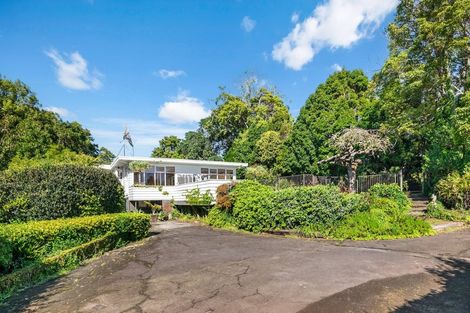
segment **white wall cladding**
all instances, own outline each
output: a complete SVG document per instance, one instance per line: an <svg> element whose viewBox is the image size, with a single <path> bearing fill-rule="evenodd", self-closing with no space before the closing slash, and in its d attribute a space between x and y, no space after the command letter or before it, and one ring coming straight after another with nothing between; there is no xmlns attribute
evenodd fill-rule
<svg viewBox="0 0 470 313"><path fill-rule="evenodd" d="M205 193L208 189L215 199L217 187L222 184L231 182L231 180L208 180L204 181L174 186L163 186L160 192L159 187L137 187L133 186L129 187L128 196L128 200L133 201L165 200L170 200L174 199L176 204L186 204L186 193L194 189L199 188L200 192Z"/></svg>
<svg viewBox="0 0 470 313"><path fill-rule="evenodd" d="M231 182L231 179L215 179L203 180L195 182L189 182L178 185L178 175L196 175L198 180L201 179L201 168L233 170L233 180L236 180L236 169L242 167L247 167L246 163L238 163L215 161L207 161L151 158L127 157L117 157L109 167L119 179L124 189L126 200L131 201L174 200L176 204L186 204L186 193L198 187L201 193L205 193L208 189L215 199L217 187L225 183ZM176 185L172 186L134 186L134 173L129 170L128 166L131 161L138 161L136 160L148 162L151 166L171 166L175 167L175 181Z"/></svg>

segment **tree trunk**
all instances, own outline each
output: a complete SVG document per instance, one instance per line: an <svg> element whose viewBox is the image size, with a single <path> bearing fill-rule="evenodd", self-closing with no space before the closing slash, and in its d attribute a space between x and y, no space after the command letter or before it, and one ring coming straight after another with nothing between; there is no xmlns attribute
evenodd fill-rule
<svg viewBox="0 0 470 313"><path fill-rule="evenodd" d="M348 178L348 186L349 192L356 192L356 173L358 164L356 162L352 162L347 164Z"/></svg>

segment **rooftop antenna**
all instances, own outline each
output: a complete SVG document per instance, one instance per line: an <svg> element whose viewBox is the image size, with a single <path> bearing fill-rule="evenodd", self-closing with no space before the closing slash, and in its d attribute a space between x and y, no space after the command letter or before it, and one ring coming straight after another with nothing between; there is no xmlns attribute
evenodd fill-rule
<svg viewBox="0 0 470 313"><path fill-rule="evenodd" d="M128 143L132 150L132 156L134 156L134 145L128 129L126 125L123 135L122 140L121 139L122 146L118 153L118 156L123 150L123 155L126 156L126 142Z"/></svg>

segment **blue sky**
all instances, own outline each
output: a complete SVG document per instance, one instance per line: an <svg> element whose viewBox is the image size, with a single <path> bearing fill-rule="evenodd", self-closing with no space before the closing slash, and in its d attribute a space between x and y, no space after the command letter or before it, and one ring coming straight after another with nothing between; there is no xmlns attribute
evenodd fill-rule
<svg viewBox="0 0 470 313"><path fill-rule="evenodd" d="M393 17L396 0L340 0L310 1L300 0L216 1L107 1L103 0L49 1L12 1L0 0L0 74L10 79L20 79L30 86L37 94L43 107L58 112L65 120L77 120L91 131L97 143L117 152L124 127L128 127L135 142L135 155L148 155L161 137L168 135L183 136L185 131L197 128L197 120L207 115L213 107L219 86L225 86L229 91L238 92L238 86L247 75L256 75L260 82L276 87L295 116L315 87L341 66L349 69L362 68L369 77L380 68L388 53L385 29Z"/></svg>

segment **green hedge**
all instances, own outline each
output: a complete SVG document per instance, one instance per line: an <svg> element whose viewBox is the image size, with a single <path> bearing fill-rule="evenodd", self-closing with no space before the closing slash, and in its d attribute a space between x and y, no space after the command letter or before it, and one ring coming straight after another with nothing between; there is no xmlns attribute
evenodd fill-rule
<svg viewBox="0 0 470 313"><path fill-rule="evenodd" d="M237 184L230 192L230 199L233 205L232 209L216 207L210 211L207 220L209 224L216 227L229 228L233 227L254 232L284 229L297 230L307 236L317 236L342 239L369 239L414 237L433 233L430 224L408 215L412 203L400 189L398 185L376 185L371 188L369 193L354 194L342 193L336 186L293 187L277 190L254 181L244 181Z"/></svg>
<svg viewBox="0 0 470 313"><path fill-rule="evenodd" d="M18 224L3 225L0 231L0 242L2 243L0 263L0 298L5 296L17 289L31 284L44 278L56 275L77 265L85 259L123 245L129 242L141 239L147 236L150 225L149 216L145 214L135 213L118 213L105 215L46 221L36 221Z"/></svg>
<svg viewBox="0 0 470 313"><path fill-rule="evenodd" d="M233 213L234 223L238 228L256 232L281 229L295 229L305 227L314 224L330 227L353 212L364 209L362 195L350 195L340 192L339 188L332 186L294 187L287 188L276 191L272 188L253 181L244 181L235 186L231 194L234 200Z"/></svg>
<svg viewBox="0 0 470 313"><path fill-rule="evenodd" d="M7 260L0 263L2 273L10 272L43 258L90 241L111 232L118 234L123 242L127 242L139 239L146 236L149 228L149 215L132 213L118 213L94 216L46 221L35 221L23 223L3 225L0 229L0 241L4 242L5 251L10 253L4 253L2 260Z"/></svg>
<svg viewBox="0 0 470 313"><path fill-rule="evenodd" d="M58 165L38 168L31 168L13 171L0 172L0 222L6 223L20 221L51 219L110 213L124 212L125 206L123 188L116 177L111 172L99 168L76 165Z"/></svg>

